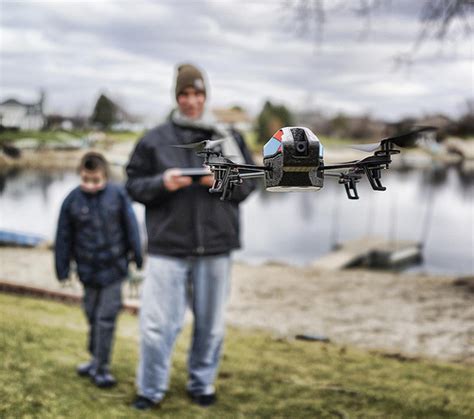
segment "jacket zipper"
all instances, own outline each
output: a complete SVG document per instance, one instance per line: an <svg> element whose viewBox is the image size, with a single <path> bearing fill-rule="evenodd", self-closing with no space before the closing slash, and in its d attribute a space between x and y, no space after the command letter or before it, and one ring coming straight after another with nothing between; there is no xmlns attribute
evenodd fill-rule
<svg viewBox="0 0 474 419"><path fill-rule="evenodd" d="M192 221L195 227L194 231L195 241L195 248L193 249L196 254L200 255L204 254L205 250L204 244L202 239L203 237L203 230L201 224L197 221L201 219L200 215L201 209L199 203L197 199L195 187L192 185L189 187L193 188L191 196L192 198L192 211L193 217ZM193 167L193 156L190 152L187 156L188 167ZM175 127L175 133L177 134L176 126L172 125ZM183 137L179 136L182 143Z"/></svg>

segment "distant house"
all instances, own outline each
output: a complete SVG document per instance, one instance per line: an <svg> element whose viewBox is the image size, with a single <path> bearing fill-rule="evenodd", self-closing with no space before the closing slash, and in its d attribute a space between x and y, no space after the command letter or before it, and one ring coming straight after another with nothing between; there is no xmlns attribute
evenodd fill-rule
<svg viewBox="0 0 474 419"><path fill-rule="evenodd" d="M5 100L4 102L0 103L0 126L11 129L28 130L38 130L44 127L46 120L43 110L44 94L42 94L39 101L36 103L23 103L13 98Z"/></svg>
<svg viewBox="0 0 474 419"><path fill-rule="evenodd" d="M303 111L295 114L295 120L297 125L306 126L313 130L318 135L324 135L342 138L349 138L367 140L375 140L383 137L386 129L386 123L381 120L374 119L368 115L364 116L352 116L341 113L337 115L333 116L326 115L318 111Z"/></svg>
<svg viewBox="0 0 474 419"><path fill-rule="evenodd" d="M61 130L70 131L74 129L84 129L88 128L89 122L89 118L86 116L78 116L80 115L72 116L67 116L59 114L48 114L46 117L46 123L45 127L50 130Z"/></svg>
<svg viewBox="0 0 474 419"><path fill-rule="evenodd" d="M417 124L421 125L434 126L440 129L446 129L454 122L448 116L441 114L434 114L432 115L427 115L417 120Z"/></svg>
<svg viewBox="0 0 474 419"><path fill-rule="evenodd" d="M301 111L294 114L295 125L307 127L314 131L317 135L320 134L326 134L330 129L330 123L329 118L318 111Z"/></svg>
<svg viewBox="0 0 474 419"><path fill-rule="evenodd" d="M241 131L246 132L252 130L253 124L253 119L249 116L245 110L238 108L216 108L212 110L212 111L218 122L224 123L229 125Z"/></svg>

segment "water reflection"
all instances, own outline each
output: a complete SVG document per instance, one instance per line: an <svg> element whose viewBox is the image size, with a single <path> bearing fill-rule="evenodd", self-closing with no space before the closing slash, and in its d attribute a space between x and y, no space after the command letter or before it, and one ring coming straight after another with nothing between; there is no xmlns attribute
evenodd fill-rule
<svg viewBox="0 0 474 419"><path fill-rule="evenodd" d="M473 273L473 248L472 227L473 223L472 200L473 184L466 182L455 168L436 168L432 170L407 170L400 172L389 171L385 174L384 181L388 188L386 192L373 192L367 182L361 182L359 189L361 199L357 201L348 200L342 187L328 179L322 191L314 193L260 194L253 196L244 206L244 249L237 254L238 258L258 262L270 259L299 264L307 264L324 254L340 242L365 236L379 236L394 240L409 240L424 243L424 260L418 270L434 273Z"/></svg>
<svg viewBox="0 0 474 419"><path fill-rule="evenodd" d="M236 258L250 262L261 262L271 260L294 264L307 264L326 253L339 243L364 236L381 236L385 238L416 241L424 243L424 261L419 269L432 273L473 274L473 228L472 193L474 188L473 179L457 168L435 167L431 169L417 170L389 171L384 174L384 182L388 189L384 192L373 192L366 181L361 182L359 188L360 201L346 199L344 188L332 179L327 179L324 188L320 192L270 193L259 190L243 206L242 219L243 223L242 238L244 249L236 253ZM69 191L78 184L78 176L72 172L42 172L27 170L10 172L0 176L0 228L13 229L53 237L56 221L61 203ZM143 221L143 207L136 205L139 218Z"/></svg>

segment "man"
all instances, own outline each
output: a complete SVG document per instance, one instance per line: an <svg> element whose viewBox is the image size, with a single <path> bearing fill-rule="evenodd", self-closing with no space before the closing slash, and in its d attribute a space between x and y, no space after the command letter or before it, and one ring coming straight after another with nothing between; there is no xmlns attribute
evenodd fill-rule
<svg viewBox="0 0 474 419"><path fill-rule="evenodd" d="M147 133L138 143L127 167L127 189L132 198L145 205L149 255L142 293L140 316L141 346L137 380L138 394L133 407L143 410L152 408L160 403L168 388L171 352L176 338L181 329L187 305L191 308L194 316L193 337L188 360L189 379L187 389L192 401L202 406L208 406L216 401L214 385L224 336L224 315L230 287L231 251L239 247L239 204L254 190L254 183L248 182L236 187L230 200L224 201L208 191L213 183L213 176L209 175L196 179L181 174L181 168L201 168L204 160L193 151L172 146L192 143L207 139L225 139L220 144L224 155L229 155L237 162L253 163L251 156L241 136L234 131L222 128L205 110L206 90L203 74L193 65L185 64L178 67L175 91L178 108L171 113L170 120Z"/></svg>

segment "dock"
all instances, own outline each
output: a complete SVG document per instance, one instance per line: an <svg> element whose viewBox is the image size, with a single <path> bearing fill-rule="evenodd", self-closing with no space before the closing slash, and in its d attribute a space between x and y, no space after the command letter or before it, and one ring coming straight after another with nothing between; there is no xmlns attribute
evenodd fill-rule
<svg viewBox="0 0 474 419"><path fill-rule="evenodd" d="M356 266L365 266L374 268L391 269L404 265L420 261L422 258L421 244L414 241L402 240L398 240L394 241L375 237L367 237L365 238L348 241L336 247L333 251L313 262L311 266L317 269L333 271Z"/></svg>
<svg viewBox="0 0 474 419"><path fill-rule="evenodd" d="M458 139L459 138L449 138L445 143L445 147L447 152L459 155L462 159L467 160L474 160L474 141Z"/></svg>
<svg viewBox="0 0 474 419"><path fill-rule="evenodd" d="M50 245L46 238L42 236L28 233L12 231L0 229L0 246L8 246L31 247L35 247L42 246L46 247Z"/></svg>

